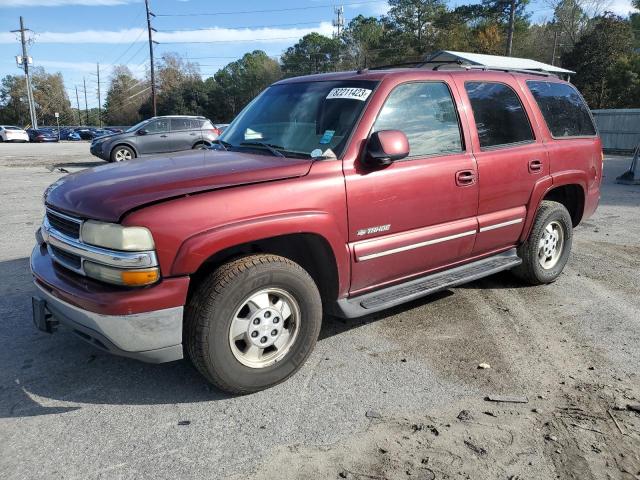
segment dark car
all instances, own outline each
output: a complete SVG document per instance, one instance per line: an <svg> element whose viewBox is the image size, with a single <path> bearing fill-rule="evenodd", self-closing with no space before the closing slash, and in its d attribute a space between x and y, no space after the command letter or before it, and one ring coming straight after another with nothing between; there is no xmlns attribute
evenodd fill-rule
<svg viewBox="0 0 640 480"><path fill-rule="evenodd" d="M90 149L92 154L110 162L116 162L128 160L147 154L165 153L200 148L207 148L216 140L219 134L211 122L204 117L188 116L161 116L145 120L121 133L102 136L93 140Z"/></svg>
<svg viewBox="0 0 640 480"><path fill-rule="evenodd" d="M35 129L29 128L27 132L30 142L35 142L39 143L46 142L58 142L59 138L57 132L49 129Z"/></svg>

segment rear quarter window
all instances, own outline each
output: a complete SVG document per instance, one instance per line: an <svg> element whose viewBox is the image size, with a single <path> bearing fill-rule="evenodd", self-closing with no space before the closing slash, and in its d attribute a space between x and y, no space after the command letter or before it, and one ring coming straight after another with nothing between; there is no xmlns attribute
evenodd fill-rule
<svg viewBox="0 0 640 480"><path fill-rule="evenodd" d="M554 138L560 138L586 136L596 136L596 130L588 108L582 97L575 88L568 84L542 81L527 81L527 85L538 105L549 129Z"/></svg>

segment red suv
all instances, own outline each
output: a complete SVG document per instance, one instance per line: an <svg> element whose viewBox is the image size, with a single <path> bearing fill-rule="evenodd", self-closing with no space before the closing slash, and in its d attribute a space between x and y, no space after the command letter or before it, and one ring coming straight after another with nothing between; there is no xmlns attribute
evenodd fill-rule
<svg viewBox="0 0 640 480"><path fill-rule="evenodd" d="M412 68L327 74L282 80L265 90L242 111L219 139L215 149L106 166L67 176L49 187L45 194L46 214L30 261L38 294L33 300L34 320L39 329L50 332L61 322L85 340L106 351L151 362L173 361L188 355L200 372L220 389L246 394L284 381L304 363L316 343L324 313L351 318L374 312L507 269L533 285L554 282L569 259L574 227L592 214L598 205L602 166L601 144L587 106L572 84L541 74L441 67L436 69Z"/></svg>

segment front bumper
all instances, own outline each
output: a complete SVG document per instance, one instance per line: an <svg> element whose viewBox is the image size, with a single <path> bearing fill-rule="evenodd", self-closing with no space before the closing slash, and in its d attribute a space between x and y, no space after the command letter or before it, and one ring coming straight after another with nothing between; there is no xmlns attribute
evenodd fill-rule
<svg viewBox="0 0 640 480"><path fill-rule="evenodd" d="M69 278L77 274L64 272L62 268L54 266L45 249L36 245L32 253L31 268L35 279L36 293L33 298L33 319L38 329L51 333L58 324L66 326L82 339L103 350L114 354L153 363L169 362L183 358L182 340L183 306L176 306L176 298L186 297L186 287L188 283L180 279L167 279L152 288L127 291L99 292L90 280L82 280L84 286L70 283ZM141 302L147 305L152 301L158 309L132 313ZM99 313L85 308L90 302L103 312ZM172 300L172 305L164 305L158 296ZM121 304L128 297L127 305Z"/></svg>
<svg viewBox="0 0 640 480"><path fill-rule="evenodd" d="M101 315L76 307L57 298L36 283L37 292L33 299L33 314L34 322L39 329L51 333L60 324L68 327L80 338L103 350L113 354L137 359L151 363L160 363L183 359L182 333L183 306L132 315Z"/></svg>
<svg viewBox="0 0 640 480"><path fill-rule="evenodd" d="M97 144L91 144L90 149L90 153L95 156L102 159L106 159L103 152L103 143L99 143Z"/></svg>

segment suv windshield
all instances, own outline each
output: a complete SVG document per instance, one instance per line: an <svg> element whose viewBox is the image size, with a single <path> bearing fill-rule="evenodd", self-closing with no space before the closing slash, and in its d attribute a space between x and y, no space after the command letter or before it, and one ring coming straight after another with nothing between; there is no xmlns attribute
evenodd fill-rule
<svg viewBox="0 0 640 480"><path fill-rule="evenodd" d="M379 82L369 81L318 81L314 82L288 83L271 86L250 103L221 135L220 140L226 148L239 149L245 148L263 151L272 155L274 149L285 156L294 157L332 158L340 156L368 98Z"/></svg>

